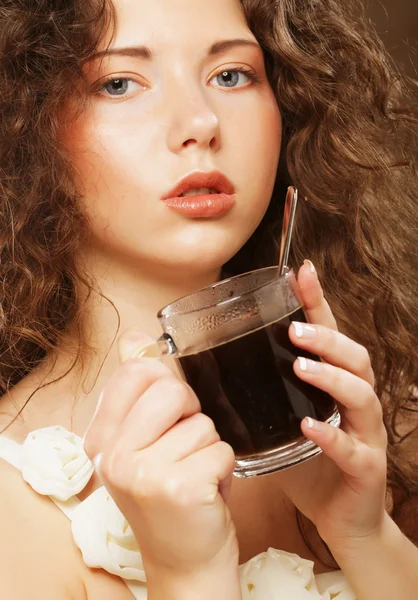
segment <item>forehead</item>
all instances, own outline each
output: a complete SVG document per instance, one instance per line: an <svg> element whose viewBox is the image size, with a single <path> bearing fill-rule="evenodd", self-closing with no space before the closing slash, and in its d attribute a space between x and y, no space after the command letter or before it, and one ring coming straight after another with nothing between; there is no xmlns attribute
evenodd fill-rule
<svg viewBox="0 0 418 600"><path fill-rule="evenodd" d="M174 46L184 46L192 50L193 46L199 47L210 44L217 39L223 39L245 33L247 38L253 38L247 24L240 0L112 0L116 15L116 28L113 46L141 44L168 49Z"/></svg>

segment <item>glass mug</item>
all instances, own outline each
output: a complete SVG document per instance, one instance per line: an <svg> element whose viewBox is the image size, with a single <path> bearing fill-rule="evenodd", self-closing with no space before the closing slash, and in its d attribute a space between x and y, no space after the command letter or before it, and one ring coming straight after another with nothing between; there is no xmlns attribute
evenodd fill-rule
<svg viewBox="0 0 418 600"><path fill-rule="evenodd" d="M292 269L281 276L276 266L259 269L221 281L190 295L182 298L161 309L157 316L164 332L159 339L145 344L135 352L135 356L162 357L169 354L178 360L185 378L199 399L203 413L212 419L221 438L233 447L236 457L235 476L248 477L272 473L295 465L317 455L322 449L303 436L300 427L301 421L306 415L339 427L340 417L333 397L301 380L294 374L293 363L298 355L317 360L316 356L294 346L288 337L288 328L292 320L306 322L299 296L296 278Z"/></svg>

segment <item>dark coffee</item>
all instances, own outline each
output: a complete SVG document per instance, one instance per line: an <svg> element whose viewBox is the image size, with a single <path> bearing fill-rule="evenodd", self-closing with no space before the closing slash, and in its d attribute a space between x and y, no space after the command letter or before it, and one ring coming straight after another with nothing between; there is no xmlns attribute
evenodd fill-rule
<svg viewBox="0 0 418 600"><path fill-rule="evenodd" d="M292 365L298 355L317 360L317 357L294 346L287 335L291 321L307 322L301 308L290 315L265 327L221 345L196 354L185 356L179 359L187 381L194 390L201 403L202 411L212 419L221 438L230 444L239 458L278 448L301 437L300 422L306 415L322 421L331 417L336 404L328 394L302 381L294 374Z"/></svg>

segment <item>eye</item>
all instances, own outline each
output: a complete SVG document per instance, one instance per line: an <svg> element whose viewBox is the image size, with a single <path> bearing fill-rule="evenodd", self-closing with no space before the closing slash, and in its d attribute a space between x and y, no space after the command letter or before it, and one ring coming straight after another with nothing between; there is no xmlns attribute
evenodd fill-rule
<svg viewBox="0 0 418 600"><path fill-rule="evenodd" d="M248 83L248 81L257 81L257 77L253 72L243 68L237 69L227 69L216 75L209 82L216 80L216 83L221 87L231 88L242 87ZM241 79L241 85L236 85L240 83Z"/></svg>
<svg viewBox="0 0 418 600"><path fill-rule="evenodd" d="M117 97L122 97L126 95L130 95L139 89L144 89L144 87L136 82L130 79L126 78L112 78L104 82L97 91L101 94L106 96Z"/></svg>

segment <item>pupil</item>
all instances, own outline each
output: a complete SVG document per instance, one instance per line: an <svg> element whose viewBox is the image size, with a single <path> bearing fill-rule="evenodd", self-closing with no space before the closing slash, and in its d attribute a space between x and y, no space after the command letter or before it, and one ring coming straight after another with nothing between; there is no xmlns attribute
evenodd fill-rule
<svg viewBox="0 0 418 600"><path fill-rule="evenodd" d="M221 83L219 80L219 84L220 83L226 84L227 87L233 87L238 82L239 76L239 72L226 71L217 76L221 79Z"/></svg>
<svg viewBox="0 0 418 600"><path fill-rule="evenodd" d="M123 79L115 79L107 84L106 88L107 88L108 93L115 95L121 95L125 93L127 89L127 80Z"/></svg>

